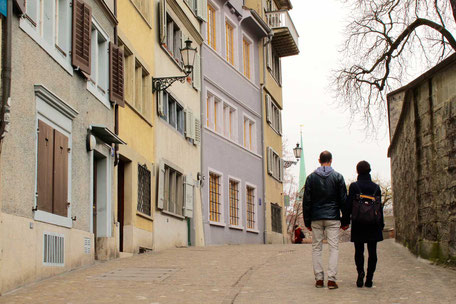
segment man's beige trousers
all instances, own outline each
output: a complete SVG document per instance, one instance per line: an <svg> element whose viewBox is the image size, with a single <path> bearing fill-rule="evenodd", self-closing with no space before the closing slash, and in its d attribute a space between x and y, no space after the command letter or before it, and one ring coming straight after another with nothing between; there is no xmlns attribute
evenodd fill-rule
<svg viewBox="0 0 456 304"><path fill-rule="evenodd" d="M319 220L311 222L313 240L312 247L312 251L313 267L316 280L324 280L324 272L322 260L322 254L323 242L325 231L329 247L328 280L336 281L338 266L338 248L339 240L340 220Z"/></svg>

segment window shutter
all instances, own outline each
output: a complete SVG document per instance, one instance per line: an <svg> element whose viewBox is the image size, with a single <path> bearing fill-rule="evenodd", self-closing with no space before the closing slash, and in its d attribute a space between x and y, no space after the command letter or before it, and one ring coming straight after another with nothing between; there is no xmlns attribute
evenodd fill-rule
<svg viewBox="0 0 456 304"><path fill-rule="evenodd" d="M198 17L199 17L205 21L207 21L207 0L198 0L197 7L197 13Z"/></svg>
<svg viewBox="0 0 456 304"><path fill-rule="evenodd" d="M272 104L270 95L266 93L266 119L268 123L271 123L272 121L272 117L271 119L272 113Z"/></svg>
<svg viewBox="0 0 456 304"><path fill-rule="evenodd" d="M200 119L195 119L195 129L194 144L196 145L201 143L201 126Z"/></svg>
<svg viewBox="0 0 456 304"><path fill-rule="evenodd" d="M163 209L164 207L164 197L165 177L165 166L163 162L161 161L159 165L158 180L158 189L157 206L159 209Z"/></svg>
<svg viewBox="0 0 456 304"><path fill-rule="evenodd" d="M273 64L272 61L272 48L271 43L268 43L266 49L267 65L268 68L271 69L272 69Z"/></svg>
<svg viewBox="0 0 456 304"><path fill-rule="evenodd" d="M38 192L37 205L38 209L41 210L52 213L52 200L53 166L53 152L54 134L52 128L40 120L38 122L38 140L37 185L37 194Z"/></svg>
<svg viewBox="0 0 456 304"><path fill-rule="evenodd" d="M166 0L160 0L160 8L159 6L160 12L160 42L161 44L165 44L167 41L167 27L166 14L167 16L166 9Z"/></svg>
<svg viewBox="0 0 456 304"><path fill-rule="evenodd" d="M267 147L267 164L268 174L273 175L273 156L272 149L269 147Z"/></svg>
<svg viewBox="0 0 456 304"><path fill-rule="evenodd" d="M193 86L195 89L200 90L201 88L201 62L200 55L197 53L196 53L194 62L193 77Z"/></svg>
<svg viewBox="0 0 456 304"><path fill-rule="evenodd" d="M157 114L160 116L164 116L164 94L165 94L163 90L159 91L158 91L156 95L157 97Z"/></svg>
<svg viewBox="0 0 456 304"><path fill-rule="evenodd" d="M68 152L69 154L68 145L68 138L57 130L54 130L54 176L53 195L54 199L53 206L53 213L66 217L67 217L68 201Z"/></svg>
<svg viewBox="0 0 456 304"><path fill-rule="evenodd" d="M283 111L279 110L277 112L279 125L278 126L278 131L281 136L282 134L282 114L281 112Z"/></svg>
<svg viewBox="0 0 456 304"><path fill-rule="evenodd" d="M193 181L191 176L184 176L184 191L185 195L184 200L184 216L190 218L194 217L193 216L194 194L194 188Z"/></svg>
<svg viewBox="0 0 456 304"><path fill-rule="evenodd" d="M283 181L283 177L284 163L283 159L280 159L279 162L279 179L282 183Z"/></svg>
<svg viewBox="0 0 456 304"><path fill-rule="evenodd" d="M111 102L115 103L122 107L125 107L124 96L124 54L122 50L116 45L110 42L109 47L109 56L110 68L109 66L110 74L110 84L109 82L110 90L110 98Z"/></svg>
<svg viewBox="0 0 456 304"><path fill-rule="evenodd" d="M20 15L22 15L26 13L26 0L13 0L15 9L16 7L16 12Z"/></svg>
<svg viewBox="0 0 456 304"><path fill-rule="evenodd" d="M91 69L91 38L92 16L92 12L91 7L81 0L73 0L73 16L72 39L72 62L73 66L77 67L83 72L90 75Z"/></svg>
<svg viewBox="0 0 456 304"><path fill-rule="evenodd" d="M185 110L185 132L186 138L191 138L192 128L191 110Z"/></svg>

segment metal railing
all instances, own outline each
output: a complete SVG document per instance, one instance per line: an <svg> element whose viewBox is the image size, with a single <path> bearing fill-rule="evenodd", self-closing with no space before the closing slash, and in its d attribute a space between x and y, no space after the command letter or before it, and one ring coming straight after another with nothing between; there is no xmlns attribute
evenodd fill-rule
<svg viewBox="0 0 456 304"><path fill-rule="evenodd" d="M280 28L288 28L296 44L298 44L298 40L299 36L296 29L294 24L287 10L278 10L280 11L276 11L266 12L266 16L268 25L273 29Z"/></svg>

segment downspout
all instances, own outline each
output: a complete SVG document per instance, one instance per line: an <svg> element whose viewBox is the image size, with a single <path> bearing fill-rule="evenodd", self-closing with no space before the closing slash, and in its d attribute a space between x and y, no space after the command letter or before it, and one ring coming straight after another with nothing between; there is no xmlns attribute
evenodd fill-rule
<svg viewBox="0 0 456 304"><path fill-rule="evenodd" d="M5 115L11 91L11 59L12 23L13 14L12 5L12 0L7 0L7 12L6 25L4 22L6 17L2 17L2 56L1 61L2 65L1 82L2 96L0 114L0 154L1 154L3 138L8 122L5 122ZM1 237L0 240L0 278L3 277L2 269L3 259L3 242ZM0 233L4 228L2 218L2 204L0 199ZM2 280L0 280L0 297L3 289ZM0 163L0 169L1 167L1 161Z"/></svg>
<svg viewBox="0 0 456 304"><path fill-rule="evenodd" d="M265 112L264 97L265 99L264 89L266 85L266 81L267 63L264 49L270 44L272 40L273 34L271 30L269 30L267 38L266 43L263 44L263 83L260 84L260 94L261 110L262 116ZM265 163L266 159L264 157L262 162L263 178L263 193L264 225L264 229L263 233L264 237L264 242L266 245L266 236L267 234L266 221L266 175L267 175L266 171L267 169ZM261 132L262 144L262 149L263 155L267 157L267 153L265 153L265 148L264 127L265 129L264 117L262 117Z"/></svg>
<svg viewBox="0 0 456 304"><path fill-rule="evenodd" d="M2 96L0 114L0 154L1 154L3 139L5 134L8 130L7 126L9 122L6 118L6 112L8 107L8 103L11 93L11 54L12 56L11 46L12 34L11 36L12 26L12 18L13 14L12 5L12 1L10 0L7 3L7 18L3 17L2 18L4 22L6 18L6 25L3 23L2 30L2 72L1 74Z"/></svg>
<svg viewBox="0 0 456 304"><path fill-rule="evenodd" d="M119 107L117 103L114 106L114 116L115 114L114 123L114 131L116 135L119 135ZM117 166L119 163L119 144L116 143L114 149L115 154L114 157L115 157L114 162L114 166ZM114 44L117 45L118 43L118 32L117 27L117 23L114 27ZM117 19L117 0L114 0L114 14Z"/></svg>

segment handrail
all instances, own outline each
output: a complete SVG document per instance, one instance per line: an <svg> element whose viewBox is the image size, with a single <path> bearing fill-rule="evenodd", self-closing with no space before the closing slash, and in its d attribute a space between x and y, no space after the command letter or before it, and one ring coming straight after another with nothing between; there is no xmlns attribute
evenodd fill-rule
<svg viewBox="0 0 456 304"><path fill-rule="evenodd" d="M299 35L291 18L288 12L288 10L280 10L276 11L266 12L266 17L268 25L273 29L276 28L281 28L285 27L289 29L292 36L296 43L298 43L298 39Z"/></svg>

